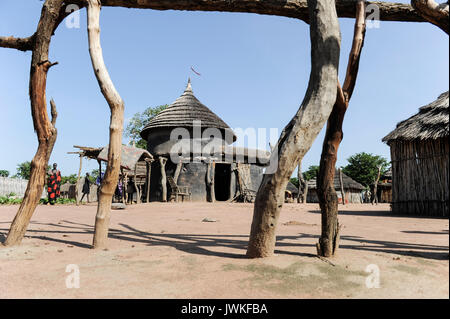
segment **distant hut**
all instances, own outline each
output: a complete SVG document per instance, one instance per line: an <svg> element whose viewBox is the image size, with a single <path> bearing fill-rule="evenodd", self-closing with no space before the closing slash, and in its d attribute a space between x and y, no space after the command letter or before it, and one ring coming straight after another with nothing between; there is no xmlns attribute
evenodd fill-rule
<svg viewBox="0 0 450 319"><path fill-rule="evenodd" d="M120 201L124 201L127 194L126 190L130 187L134 189L131 194L137 203L149 200L150 192L147 185L151 175L151 163L154 159L152 155L146 150L130 146L122 145L121 150L121 159L119 177L119 185L115 195L116 199ZM80 157L80 166L79 170L81 173L82 163L82 158L95 159L99 165L99 175L102 175L102 169L101 162L108 162L108 146L104 147L92 147L80 146L75 145L80 151L67 153L72 154L78 154ZM91 185L90 195L95 199L89 198L93 201L97 199L96 196L97 185ZM84 181L84 176L78 182L78 197L81 197L81 191Z"/></svg>
<svg viewBox="0 0 450 319"><path fill-rule="evenodd" d="M390 146L392 166L392 212L398 214L433 216L448 216L449 202L449 91L440 95L437 100L420 108L418 113L407 119L397 124L397 128L382 139L386 142Z"/></svg>
<svg viewBox="0 0 450 319"><path fill-rule="evenodd" d="M342 172L342 180L344 187L345 199L345 203L362 203L362 191L366 188ZM308 186L307 201L309 203L318 203L319 201L317 191L317 180L318 179L314 178L306 182ZM342 195L339 173L336 169L334 179L334 187L337 193L339 203L342 203Z"/></svg>
<svg viewBox="0 0 450 319"><path fill-rule="evenodd" d="M392 169L390 168L387 172L380 177L380 180L377 186L377 190L378 202L383 203L391 203L392 201Z"/></svg>
<svg viewBox="0 0 450 319"><path fill-rule="evenodd" d="M173 103L150 120L140 134L143 139L147 141L147 150L156 157L152 167L150 190L150 201L188 200L195 201L241 201L252 202L255 196L262 179L265 166L269 165L270 152L259 150L230 146L236 139L235 134L227 124L194 96L189 79L185 92Z"/></svg>

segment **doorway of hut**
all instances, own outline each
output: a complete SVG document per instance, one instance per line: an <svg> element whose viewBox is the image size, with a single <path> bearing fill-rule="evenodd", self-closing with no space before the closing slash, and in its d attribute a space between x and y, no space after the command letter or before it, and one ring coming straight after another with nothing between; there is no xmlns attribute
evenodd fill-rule
<svg viewBox="0 0 450 319"><path fill-rule="evenodd" d="M217 163L215 166L214 179L214 183L215 199L218 201L225 201L229 200L230 196L231 169L231 165L224 163Z"/></svg>

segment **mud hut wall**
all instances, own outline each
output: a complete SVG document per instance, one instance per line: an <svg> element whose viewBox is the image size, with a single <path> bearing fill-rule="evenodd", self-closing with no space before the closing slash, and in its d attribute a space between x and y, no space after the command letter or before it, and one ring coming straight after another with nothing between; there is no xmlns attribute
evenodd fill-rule
<svg viewBox="0 0 450 319"><path fill-rule="evenodd" d="M406 141L396 140L391 142L391 155L393 175L392 186L392 209L393 213L400 214L434 216L449 216L448 212L449 208L449 143L447 137L434 140L418 141Z"/></svg>

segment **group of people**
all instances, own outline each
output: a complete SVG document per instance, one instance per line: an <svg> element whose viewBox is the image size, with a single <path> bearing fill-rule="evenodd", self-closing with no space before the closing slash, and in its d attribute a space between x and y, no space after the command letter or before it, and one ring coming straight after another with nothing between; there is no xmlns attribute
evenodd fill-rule
<svg viewBox="0 0 450 319"><path fill-rule="evenodd" d="M54 205L59 197L62 195L60 190L62 178L61 173L57 168L57 163L53 163L52 167L47 173L47 181L48 203ZM80 200L81 201L86 197L89 204L89 197L91 185L91 182L89 173L86 173L82 189L82 196ZM99 187L104 176L104 173L100 173L102 174L97 177L96 183Z"/></svg>
<svg viewBox="0 0 450 319"><path fill-rule="evenodd" d="M60 189L62 180L61 173L57 168L57 163L53 163L52 169L49 170L47 174L47 183L48 201L51 205L55 204L57 200L61 195ZM82 189L82 196L80 201L81 203L86 195L87 202L89 203L89 196L92 183L90 178L90 174L86 173ZM119 180L115 193L116 200L121 201L124 195L124 186L121 180ZM128 186L126 190L128 196L128 202L132 202L133 198L133 194L135 190L133 183L128 183ZM99 187L104 177L103 171L97 178L95 184ZM97 195L99 195L100 186L97 190Z"/></svg>

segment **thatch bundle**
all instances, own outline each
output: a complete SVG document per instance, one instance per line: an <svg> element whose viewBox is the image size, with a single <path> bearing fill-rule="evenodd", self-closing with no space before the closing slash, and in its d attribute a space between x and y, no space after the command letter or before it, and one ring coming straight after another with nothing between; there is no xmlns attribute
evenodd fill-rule
<svg viewBox="0 0 450 319"><path fill-rule="evenodd" d="M395 130L382 139L391 147L392 173L392 212L400 214L435 216L448 216L449 200L449 92L440 95L437 100L419 109L419 113L398 124Z"/></svg>

